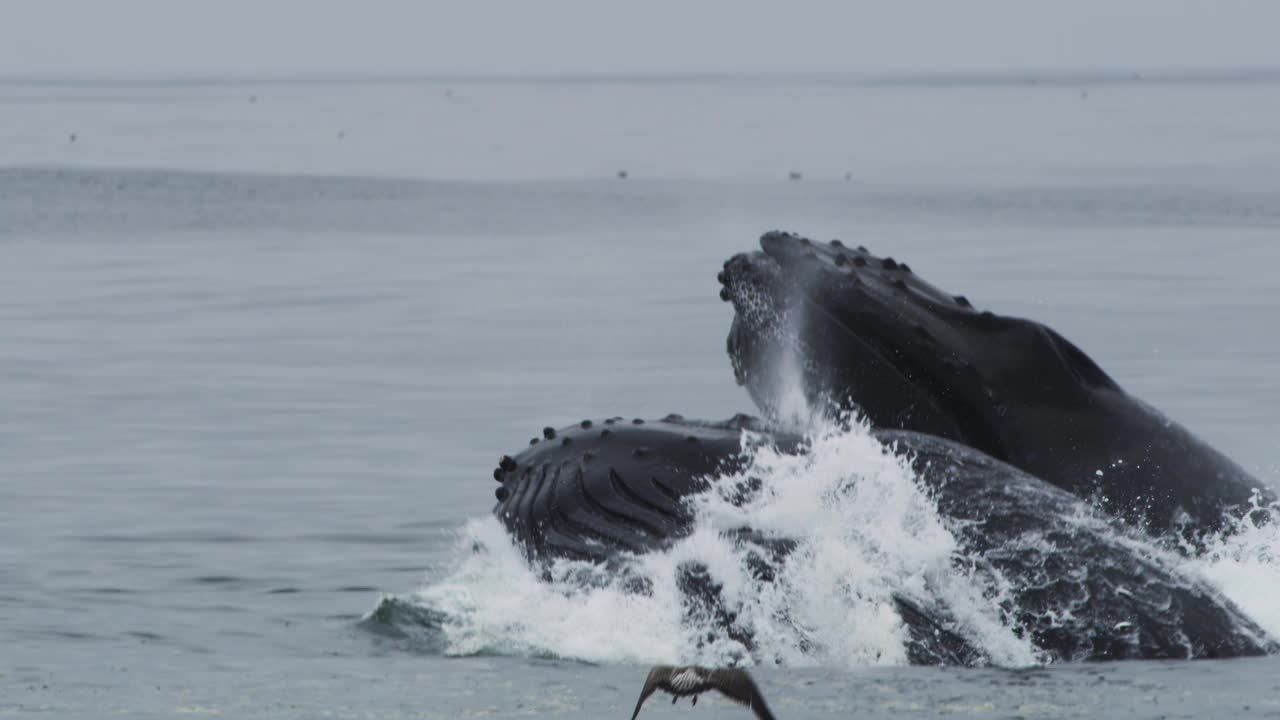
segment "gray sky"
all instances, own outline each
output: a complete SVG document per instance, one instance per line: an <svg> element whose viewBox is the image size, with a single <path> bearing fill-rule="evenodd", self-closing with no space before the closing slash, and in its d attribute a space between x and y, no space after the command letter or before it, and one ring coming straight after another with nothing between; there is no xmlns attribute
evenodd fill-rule
<svg viewBox="0 0 1280 720"><path fill-rule="evenodd" d="M989 0L985 1L747 0L476 0L465 2L433 0L0 0L0 74L133 74L343 72L461 72L500 73L726 71L866 71L1213 68L1280 65L1280 2L1269 0Z"/></svg>

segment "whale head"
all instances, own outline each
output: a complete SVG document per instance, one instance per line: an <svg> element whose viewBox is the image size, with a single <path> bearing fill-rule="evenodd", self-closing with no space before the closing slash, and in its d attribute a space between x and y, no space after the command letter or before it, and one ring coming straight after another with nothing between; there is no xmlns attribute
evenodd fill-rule
<svg viewBox="0 0 1280 720"><path fill-rule="evenodd" d="M820 244L790 233L770 232L760 238L761 250L730 257L720 275L722 299L732 303L735 314L727 345L738 383L746 386L761 411L771 416L782 415L791 395L801 394L809 405L829 413L850 410L874 426L923 432L964 443L997 458L1009 460L1010 436L1019 434L1018 423L1050 409L1061 416L1063 408L1092 406L1101 392L1120 392L1115 383L1078 348L1040 323L976 310L966 298L949 294L920 278L907 264L834 241Z"/></svg>

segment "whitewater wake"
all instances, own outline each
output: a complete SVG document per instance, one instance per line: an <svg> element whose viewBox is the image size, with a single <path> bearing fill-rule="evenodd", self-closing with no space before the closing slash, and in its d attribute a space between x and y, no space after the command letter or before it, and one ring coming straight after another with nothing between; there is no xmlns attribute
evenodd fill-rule
<svg viewBox="0 0 1280 720"><path fill-rule="evenodd" d="M1252 513L1236 520L1232 526L1222 533L1208 538L1203 549L1187 562L1191 570L1200 574L1231 600L1273 637L1280 638L1280 564L1280 522L1274 521L1259 523L1249 518ZM1254 508L1269 510L1270 518L1280 517L1280 502L1264 507L1255 499Z"/></svg>

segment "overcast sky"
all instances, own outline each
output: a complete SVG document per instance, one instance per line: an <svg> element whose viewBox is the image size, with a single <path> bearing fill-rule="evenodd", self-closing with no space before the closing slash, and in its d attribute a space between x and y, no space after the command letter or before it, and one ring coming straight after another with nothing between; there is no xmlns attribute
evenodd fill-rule
<svg viewBox="0 0 1280 720"><path fill-rule="evenodd" d="M0 0L0 74L170 75L195 73L460 72L499 74L706 71L971 71L975 70L1280 67L1280 1L1274 0L991 0L883 1L843 0L491 0L350 0Z"/></svg>

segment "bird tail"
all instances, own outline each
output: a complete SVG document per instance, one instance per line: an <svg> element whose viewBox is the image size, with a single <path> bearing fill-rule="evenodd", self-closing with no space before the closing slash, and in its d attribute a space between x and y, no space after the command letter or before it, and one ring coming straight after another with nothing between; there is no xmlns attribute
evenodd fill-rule
<svg viewBox="0 0 1280 720"><path fill-rule="evenodd" d="M753 700L751 704L751 708L758 720L777 720L761 696Z"/></svg>

